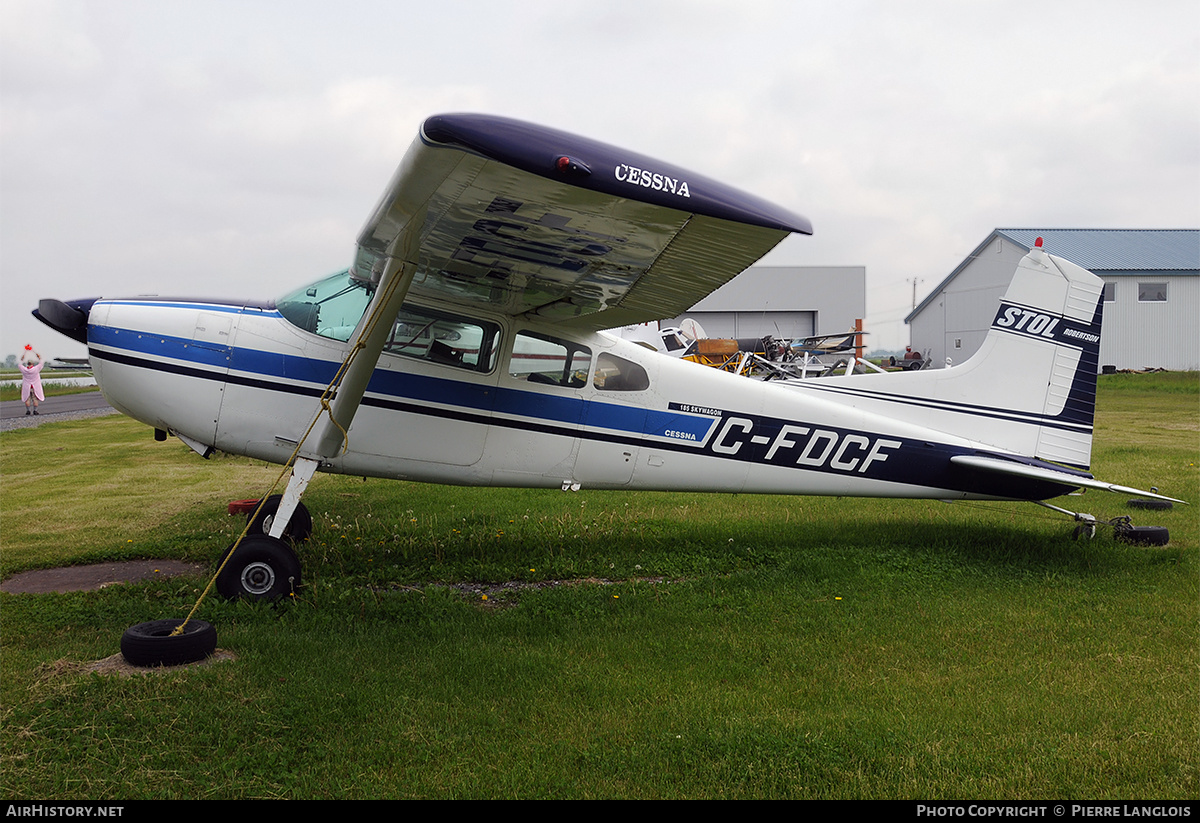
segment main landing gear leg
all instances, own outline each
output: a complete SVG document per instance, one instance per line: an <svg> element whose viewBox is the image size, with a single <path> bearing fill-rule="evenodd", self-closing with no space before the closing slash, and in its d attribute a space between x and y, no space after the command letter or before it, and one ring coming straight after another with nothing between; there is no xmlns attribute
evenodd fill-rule
<svg viewBox="0 0 1200 823"><path fill-rule="evenodd" d="M290 479L276 510L269 529L269 536L281 539L293 515L300 503L300 499L316 470L319 465L318 461L301 457L297 457L294 462Z"/></svg>
<svg viewBox="0 0 1200 823"><path fill-rule="evenodd" d="M301 584L301 565L296 552L284 538L300 543L311 533L311 518L299 501L320 462L305 458L296 458L285 493L267 499L254 514L247 534L227 550L222 560L216 583L217 591L229 601L240 598L259 601L271 601L296 594Z"/></svg>

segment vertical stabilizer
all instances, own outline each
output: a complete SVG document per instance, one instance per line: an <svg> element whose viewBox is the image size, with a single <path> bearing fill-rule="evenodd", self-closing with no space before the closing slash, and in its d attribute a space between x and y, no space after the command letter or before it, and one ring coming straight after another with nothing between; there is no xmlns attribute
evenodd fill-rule
<svg viewBox="0 0 1200 823"><path fill-rule="evenodd" d="M1044 253L1039 244L1022 260L997 313L987 338L997 369L1009 355L1028 359L1032 377L1045 377L1041 401L1043 418L1032 457L1086 468L1090 461L1101 331L1103 282L1090 272L1069 261ZM1035 404L1039 387L1035 381L1021 379L1022 361L1011 363L1018 370L1011 380L1030 395L1023 402Z"/></svg>
<svg viewBox="0 0 1200 823"><path fill-rule="evenodd" d="M1087 470L1090 462L1101 329L1103 281L1084 268L1044 252L1040 244L1022 258L980 349L964 363L948 368L884 376L866 375L835 380L799 381L846 396L854 406L960 436L992 449Z"/></svg>

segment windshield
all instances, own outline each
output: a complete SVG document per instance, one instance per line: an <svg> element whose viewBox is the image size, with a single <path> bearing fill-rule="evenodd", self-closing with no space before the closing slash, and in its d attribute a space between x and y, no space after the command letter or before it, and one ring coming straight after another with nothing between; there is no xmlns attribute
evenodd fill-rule
<svg viewBox="0 0 1200 823"><path fill-rule="evenodd" d="M276 307L287 320L302 329L322 336L342 341L348 341L368 306L375 291L364 283L351 278L348 271L342 271L285 295L276 301Z"/></svg>

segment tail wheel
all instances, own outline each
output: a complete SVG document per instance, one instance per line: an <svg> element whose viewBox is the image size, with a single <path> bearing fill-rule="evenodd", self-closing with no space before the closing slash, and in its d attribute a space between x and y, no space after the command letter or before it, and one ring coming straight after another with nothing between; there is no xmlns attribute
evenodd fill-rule
<svg viewBox="0 0 1200 823"><path fill-rule="evenodd" d="M244 599L258 601L274 601L281 597L292 595L299 590L301 583L301 567L299 559L294 550L282 540L261 534L247 534L238 545L230 547L222 558L224 566L217 578L216 585L219 593L228 600Z"/></svg>
<svg viewBox="0 0 1200 823"><path fill-rule="evenodd" d="M1152 526L1136 526L1126 523L1116 523L1114 527L1114 534L1117 539L1125 542L1140 545L1164 546L1169 542L1169 532L1166 527Z"/></svg>

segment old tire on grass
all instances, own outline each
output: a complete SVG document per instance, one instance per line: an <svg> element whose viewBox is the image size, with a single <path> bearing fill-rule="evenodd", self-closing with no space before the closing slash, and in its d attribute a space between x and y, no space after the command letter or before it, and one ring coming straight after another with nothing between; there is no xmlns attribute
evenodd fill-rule
<svg viewBox="0 0 1200 823"><path fill-rule="evenodd" d="M1162 546L1167 544L1169 540L1169 532L1166 527L1152 526L1135 526L1127 524L1117 524L1114 528L1114 534L1117 539L1132 544L1143 545Z"/></svg>
<svg viewBox="0 0 1200 823"><path fill-rule="evenodd" d="M273 601L281 597L292 594L301 587L301 567L299 559L294 550L282 540L261 534L247 534L217 577L216 584L219 593L228 600L244 599L262 601ZM222 558L223 564L233 549L232 545Z"/></svg>
<svg viewBox="0 0 1200 823"><path fill-rule="evenodd" d="M299 502L283 534L283 538L294 544L299 544L308 539L312 532L312 519L310 513L303 504ZM270 495L256 517L251 509L249 533L266 535L270 532L273 521L281 500L281 495Z"/></svg>
<svg viewBox="0 0 1200 823"><path fill-rule="evenodd" d="M183 623L184 619L162 619L134 625L128 628L122 636L120 646L123 657L131 665L144 667L181 665L201 660L212 654L216 648L217 638L215 628L208 622L196 619L188 620L182 634L172 637L172 632Z"/></svg>

